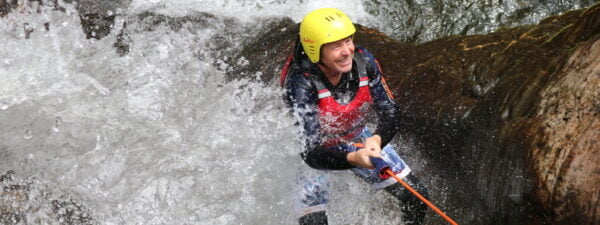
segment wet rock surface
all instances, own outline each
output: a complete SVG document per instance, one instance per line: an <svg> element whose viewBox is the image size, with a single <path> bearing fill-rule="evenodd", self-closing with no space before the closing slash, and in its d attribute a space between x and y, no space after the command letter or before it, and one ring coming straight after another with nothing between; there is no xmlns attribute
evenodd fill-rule
<svg viewBox="0 0 600 225"><path fill-rule="evenodd" d="M416 138L420 150L434 168L429 170L445 178L445 196L432 196L448 199L442 204L456 209L452 212L462 224L600 224L600 193L597 185L600 181L600 164L598 158L600 134L599 116L600 108L600 4L585 9L572 11L544 19L539 24L500 29L487 35L451 36L420 44L405 43L394 40L375 30L360 26L354 41L372 51L380 62L389 84L406 116L400 122L404 128L404 134ZM246 47L232 63L242 59L251 62L229 73L232 77L238 78L257 73L269 75L260 77L265 82L278 86L280 70L293 45L298 29L292 21L284 20L273 25L254 41L246 43Z"/></svg>
<svg viewBox="0 0 600 225"><path fill-rule="evenodd" d="M530 168L535 178L534 182L535 186L534 194L547 213L556 216L557 223L564 224L598 224L600 212L600 192L598 185L600 177L600 83L600 41L596 40L583 43L568 59L562 70L558 73L560 77L550 82L540 93L542 98L537 107L536 116L528 121L527 131L529 139L533 145L529 154Z"/></svg>
<svg viewBox="0 0 600 225"><path fill-rule="evenodd" d="M0 176L0 224L83 224L87 225L96 224L92 217L92 213L88 208L69 197L62 195L58 195L49 188L37 182L34 178L22 179L17 178L14 171L7 171Z"/></svg>

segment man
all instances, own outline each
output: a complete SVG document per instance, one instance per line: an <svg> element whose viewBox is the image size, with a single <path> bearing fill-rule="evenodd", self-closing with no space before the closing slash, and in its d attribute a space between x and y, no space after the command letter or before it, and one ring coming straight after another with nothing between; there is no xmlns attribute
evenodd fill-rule
<svg viewBox="0 0 600 225"><path fill-rule="evenodd" d="M410 175L410 169L397 154L392 145L388 145L399 130L397 124L399 111L386 85L378 64L373 56L366 49L354 46L353 35L356 30L351 20L342 12L336 9L325 8L313 11L306 15L300 25L300 33L294 52L288 59L282 73L282 84L285 89L284 99L301 126L306 140L306 150L301 154L303 159L308 165L316 170L306 171L300 177L303 188L297 202L300 213L299 224L304 225L319 225L328 224L325 211L328 200L327 181L324 175L330 170L349 170L376 188L382 188L400 200L405 224L422 224L426 210L426 205L416 198L393 179L382 180L377 174L369 158L378 157L387 162L395 173L409 183L422 194L426 196L426 191L414 176ZM377 127L373 134L367 127L367 115L373 110L377 119Z"/></svg>

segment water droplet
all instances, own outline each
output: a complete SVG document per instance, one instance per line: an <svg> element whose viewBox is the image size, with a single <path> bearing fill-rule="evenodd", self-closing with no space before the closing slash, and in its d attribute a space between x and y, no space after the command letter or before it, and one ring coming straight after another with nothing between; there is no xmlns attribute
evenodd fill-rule
<svg viewBox="0 0 600 225"><path fill-rule="evenodd" d="M508 198L511 200L515 203L521 203L523 199L523 198L522 194L510 194L509 193Z"/></svg>
<svg viewBox="0 0 600 225"><path fill-rule="evenodd" d="M462 117L463 120L467 118L470 114L472 109L470 109L466 111Z"/></svg>
<svg viewBox="0 0 600 225"><path fill-rule="evenodd" d="M53 126L53 130L56 132L59 132L63 122L61 117L56 117L55 122Z"/></svg>
<svg viewBox="0 0 600 225"><path fill-rule="evenodd" d="M481 97L484 93L483 94L483 90L481 86L477 84L476 84L471 87L472 91L472 94L477 97Z"/></svg>
<svg viewBox="0 0 600 225"><path fill-rule="evenodd" d="M7 102L4 100L0 100L0 109L2 110L6 110L9 106L8 102Z"/></svg>
<svg viewBox="0 0 600 225"><path fill-rule="evenodd" d="M510 116L510 107L508 107L502 111L501 117L504 121L506 119Z"/></svg>
<svg viewBox="0 0 600 225"><path fill-rule="evenodd" d="M27 139L31 139L33 136L33 131L29 129L28 129L26 130L25 131L23 137L23 138Z"/></svg>

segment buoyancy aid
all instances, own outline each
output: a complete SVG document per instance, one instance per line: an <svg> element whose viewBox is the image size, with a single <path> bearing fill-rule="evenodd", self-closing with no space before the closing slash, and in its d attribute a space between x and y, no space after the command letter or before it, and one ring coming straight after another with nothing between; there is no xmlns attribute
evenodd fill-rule
<svg viewBox="0 0 600 225"><path fill-rule="evenodd" d="M367 63L360 48L354 53L354 60L359 80L358 89L352 100L345 104L342 104L335 100L332 94L327 88L323 81L319 76L305 72L304 75L309 78L318 91L318 116L322 137L322 144L327 147L330 147L354 141L360 134L366 125L366 116L370 110L373 101L369 89L369 81ZM281 82L284 83L292 59L288 58L282 72Z"/></svg>

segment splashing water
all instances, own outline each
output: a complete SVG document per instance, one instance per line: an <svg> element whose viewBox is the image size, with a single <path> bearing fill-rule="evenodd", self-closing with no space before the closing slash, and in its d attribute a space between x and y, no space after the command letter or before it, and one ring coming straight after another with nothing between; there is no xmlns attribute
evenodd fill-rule
<svg viewBox="0 0 600 225"><path fill-rule="evenodd" d="M291 200L294 194L294 175L299 168L305 168L297 154L301 149L297 130L283 105L280 88L242 79L226 82L222 70L213 66L218 56L237 49L239 40L253 34L240 34L256 26L242 17L216 16L164 6L165 2L146 3L133 1L129 12L119 11L110 34L99 40L86 38L81 29L77 9L66 3L63 11L41 6L39 13L10 13L0 20L2 58L0 99L1 105L0 151L2 170L14 170L18 176L29 177L23 180L32 200L4 199L23 205L13 210L22 216L11 219L15 223L38 222L51 224L76 223L89 220L73 220L53 216L52 212L63 215L67 208L53 203L61 199L80 203L94 223L109 224L296 224L295 215L291 209ZM193 16L196 22L184 21L177 30L167 23L155 24L156 16L136 16L146 11L152 11L158 15ZM114 46L122 29L128 34L129 53L119 57ZM23 24L27 24L30 33L23 30ZM237 10L246 9L236 3ZM34 195L38 193L55 193L48 195Z"/></svg>
<svg viewBox="0 0 600 225"><path fill-rule="evenodd" d="M210 64L210 59L199 60L198 55L211 56L204 48L211 34L218 32L223 23L201 27L186 23L186 29L175 31L164 25L141 31L144 21L131 25L129 55L118 57L113 45L117 36L112 34L101 40L84 39L75 9L66 5L66 12L45 9L39 14L8 14L0 23L3 37L0 99L3 105L0 115L1 131L2 170L13 169L18 174L31 175L57 189L52 191L75 196L93 212L96 221L108 224L229 224L247 221L286 221L290 211L286 200L295 165L299 165L297 153L299 148L296 132L280 100L281 90L244 80L224 82L224 75ZM26 39L20 27L27 22L35 31ZM27 219L31 221L49 216L42 213ZM51 23L48 30L40 29L46 21Z"/></svg>

